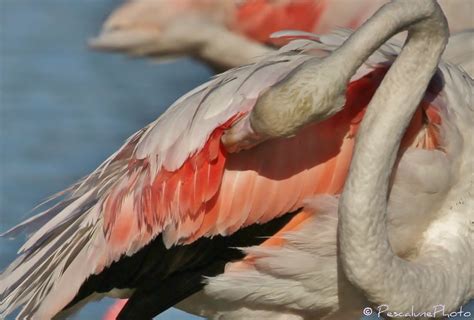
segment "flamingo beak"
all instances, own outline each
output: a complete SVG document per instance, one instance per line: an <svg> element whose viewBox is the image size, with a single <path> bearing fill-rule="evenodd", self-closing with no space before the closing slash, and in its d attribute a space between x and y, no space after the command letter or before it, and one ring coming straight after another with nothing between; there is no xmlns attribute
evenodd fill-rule
<svg viewBox="0 0 474 320"><path fill-rule="evenodd" d="M160 33L156 30L134 29L105 29L96 37L89 40L88 45L91 49L101 51L106 51L125 52L132 55L145 55L157 40Z"/></svg>

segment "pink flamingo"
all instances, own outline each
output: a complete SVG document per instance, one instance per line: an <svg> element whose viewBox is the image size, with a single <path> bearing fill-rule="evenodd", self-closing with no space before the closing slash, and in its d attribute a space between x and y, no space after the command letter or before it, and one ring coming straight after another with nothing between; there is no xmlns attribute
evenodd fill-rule
<svg viewBox="0 0 474 320"><path fill-rule="evenodd" d="M355 2L351 0L257 0L231 1L209 0L135 0L126 2L111 14L105 23L99 36L90 41L91 47L98 50L122 52L134 56L149 56L159 61L174 56L190 55L207 63L219 71L254 62L272 49L262 44L268 43L270 35L274 32L286 29L291 29L319 33L326 33L337 27L349 28L353 29L358 27L382 5L388 0L360 0ZM474 3L469 0L441 0L440 3L448 18L452 33L474 28L474 21L470 13L474 10ZM271 44L280 44L274 40Z"/></svg>
<svg viewBox="0 0 474 320"><path fill-rule="evenodd" d="M5 233L9 236L23 230L34 232L21 249L19 258L2 274L0 314L5 315L23 305L19 318L49 319L61 312L62 316L97 294L132 296L119 316L123 318L150 317L188 297L181 307L206 316L236 318L284 317L290 319L337 317L360 310L365 303L388 304L396 311L423 310L441 301L448 310L454 310L474 296L472 249L473 196L469 191L473 146L469 131L474 122L472 102L473 81L466 73L439 60L447 40L447 25L441 11L434 1L396 1L385 6L345 42L345 33L322 37L288 32L282 38L298 38L257 63L230 70L182 97L157 120L134 135L94 172L62 193L63 201ZM397 61L397 45L380 45L405 27L412 33ZM233 264L225 265L244 256L236 247L258 245L245 250L246 258ZM212 276L203 291L203 276ZM340 250L336 251L336 227ZM430 175L418 172L429 167ZM398 167L392 176L395 161Z"/></svg>

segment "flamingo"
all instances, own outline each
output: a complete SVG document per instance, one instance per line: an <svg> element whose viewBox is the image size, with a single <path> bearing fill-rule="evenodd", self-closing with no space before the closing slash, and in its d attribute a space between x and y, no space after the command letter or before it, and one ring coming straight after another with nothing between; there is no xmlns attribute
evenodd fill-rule
<svg viewBox="0 0 474 320"><path fill-rule="evenodd" d="M119 317L149 317L188 297L181 306L198 314L232 318L241 317L283 316L287 318L337 317L361 308L364 303L385 304L398 311L425 310L441 301L449 312L474 297L472 225L473 199L470 188L473 145L469 132L474 120L472 104L473 79L454 66L438 62L447 40L447 24L436 2L398 0L386 5L345 42L345 33L322 37L288 32L281 37L297 39L256 63L228 71L182 97L157 120L134 135L95 171L62 193L63 198L52 207L5 233L10 236L21 231L33 232L16 259L2 275L0 286L0 316L4 316L23 305L20 317L47 319L70 310L98 294L132 295ZM375 49L404 27L411 33L400 56L387 71L396 56L397 46L390 44ZM202 275L210 276L202 292ZM340 245L340 254L336 249L336 239ZM235 247L250 247L239 252Z"/></svg>
<svg viewBox="0 0 474 320"><path fill-rule="evenodd" d="M197 53L197 57L202 59L212 65L216 66L216 62L220 65L218 69L252 62L257 56L270 49L257 46L253 43L233 34L238 33L242 34L249 38L262 43L267 42L270 34L280 29L296 29L320 32L326 32L336 25L355 27L365 21L375 8L381 5L384 1L371 1L367 3L361 3L356 7L345 1L333 1L329 3L322 1L282 1L274 2L258 1L245 1L238 7L234 7L234 22L226 22L222 14L219 20L212 19L213 23L224 23L231 32L221 33L220 38L216 41L214 36L210 42L216 47L220 45L218 51L206 50L206 57ZM112 14L105 24L102 35L91 42L93 48L101 50L116 50L136 53L135 49L141 43L129 43L123 36L133 39L134 32L141 25L143 14L137 14L140 12L157 16L154 22L159 32L167 27L162 27L164 21L172 21L178 19L178 23L190 29L188 24L177 17L172 18L168 11L161 8L162 12L166 12L169 20L164 19L151 9L154 5L158 11L160 6L174 7L176 2L136 1L127 3ZM471 53L465 49L467 43L474 41L474 32L470 30L456 34L450 38L447 48L443 56L445 60L452 62L464 68L470 75L474 75L474 60ZM452 29L457 30L468 27L472 28L472 19L464 14L470 10L459 10L459 8L467 8L473 4L469 2L456 3L457 9L447 2L441 2L443 7L451 21ZM182 10L197 11L205 16L218 13L225 8L230 13L230 4L222 2L213 4L212 1L180 4ZM120 301L109 313L108 318L113 319L119 312L125 301ZM147 41L156 41L160 34L155 34ZM144 28L141 32L151 32L156 30ZM158 52L154 51L145 54L161 54L158 47ZM222 57L227 58L226 63L220 63ZM346 10L349 5L353 10ZM177 50L187 50L185 47Z"/></svg>
<svg viewBox="0 0 474 320"><path fill-rule="evenodd" d="M90 46L97 50L113 51L126 53L132 56L150 56L160 61L173 56L190 55L208 64L219 71L254 62L272 49L264 44L268 43L270 34L285 29L294 29L322 34L327 33L336 27L355 28L359 26L388 0L358 0L356 6L353 0L269 0L233 1L207 0L135 0L126 2L112 13L104 24L100 35L90 41ZM469 0L448 1L441 0L440 3L448 18L452 32L458 32L467 29L474 29L474 22L470 14L474 9L474 3ZM474 37L471 32L469 41L473 42ZM459 45L461 49L466 40L464 35L464 40ZM279 44L273 40L272 44Z"/></svg>

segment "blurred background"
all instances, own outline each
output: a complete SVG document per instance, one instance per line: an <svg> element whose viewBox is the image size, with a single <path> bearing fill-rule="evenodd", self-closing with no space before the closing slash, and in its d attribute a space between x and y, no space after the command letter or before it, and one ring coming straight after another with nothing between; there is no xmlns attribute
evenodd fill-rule
<svg viewBox="0 0 474 320"><path fill-rule="evenodd" d="M178 97L208 79L214 73L209 68L190 59L182 59L166 64L154 64L150 61L94 52L87 48L86 41L97 33L109 13L122 2L115 0L0 0L0 225L0 231L4 231L28 217L32 208L50 195L61 190L97 167L103 160L120 146L127 137L156 118ZM0 239L0 269L4 269L14 257L24 237L13 240ZM110 298L87 306L73 319L99 319L113 302ZM172 308L156 319L200 319ZM468 310L474 313L472 302Z"/></svg>

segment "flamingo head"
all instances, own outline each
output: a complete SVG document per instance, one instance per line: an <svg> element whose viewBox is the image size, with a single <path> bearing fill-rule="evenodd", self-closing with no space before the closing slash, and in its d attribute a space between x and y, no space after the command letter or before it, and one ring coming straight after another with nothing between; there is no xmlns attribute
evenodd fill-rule
<svg viewBox="0 0 474 320"><path fill-rule="evenodd" d="M110 15L104 24L100 33L97 37L90 39L89 46L93 49L101 51L108 51L125 53L134 56L147 56L164 58L188 54L200 48L206 40L203 35L208 26L225 26L233 6L230 1L202 0L129 0Z"/></svg>

